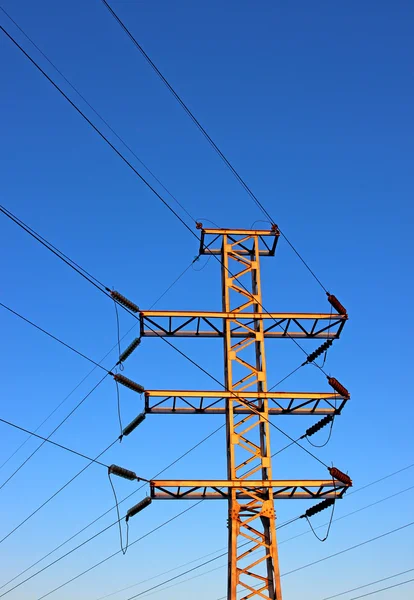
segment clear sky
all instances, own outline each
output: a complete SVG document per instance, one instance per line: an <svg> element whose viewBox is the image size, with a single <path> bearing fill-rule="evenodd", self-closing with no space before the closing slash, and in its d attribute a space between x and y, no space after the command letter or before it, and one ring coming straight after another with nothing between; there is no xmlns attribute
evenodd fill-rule
<svg viewBox="0 0 414 600"><path fill-rule="evenodd" d="M412 64L414 4L407 0L253 2L112 0L111 4L333 294L347 307L351 319L327 358L326 369L351 390L352 400L335 423L331 443L316 453L350 474L356 489L412 463L412 254L414 125ZM150 307L198 253L195 240L2 34L0 41L1 80L0 113L1 203L110 287L114 287L143 307ZM262 215L98 0L1 0L1 4L196 219L231 227L250 227ZM98 361L116 344L116 320L112 303L2 215L0 219L1 301ZM88 363L1 308L1 417L34 429L92 369ZM205 502L121 554L50 596L56 600L93 600L227 546L226 503ZM114 505L105 469L94 464L1 545L0 586ZM317 600L414 567L412 527L284 578L284 598ZM221 417L149 416L136 432L102 457L105 463L115 462L149 478L220 425ZM324 545L309 534L279 546L282 574L413 521L412 490L335 523ZM86 461L51 446L42 448L0 492L2 538L82 468ZM270 311L329 311L323 292L283 241L275 258L263 261L264 306ZM96 390L52 438L94 457L119 435L114 384L109 378ZM146 339L126 365L125 374L148 388L213 389L214 384L158 339ZM120 548L115 527L8 595L11 600L34 600ZM202 258L156 306L161 309L219 309L221 297L219 265ZM225 441L222 431L165 473L170 478L212 478L225 476ZM336 518L413 486L412 468L336 503ZM216 600L226 593L225 567L164 592L170 600L193 597ZM278 455L273 476L287 478L325 478L325 468L296 447ZM304 359L290 341L269 341L266 347L270 386ZM130 522L131 542L190 505L183 502L155 503ZM223 378L220 342L197 339L176 344L219 378ZM107 134L105 127L1 11L0 22ZM95 370L40 430L46 436L102 376ZM310 366L287 381L283 389L325 391L328 384ZM2 464L26 437L1 424L0 460ZM121 405L125 424L143 409L141 397L122 388ZM39 443L31 440L0 470L0 486ZM114 510L38 567L48 562L117 519ZM303 502L278 502L278 524L302 513ZM281 425L292 435L299 435L314 421L286 416ZM412 599L412 584L377 595L398 600ZM280 531L281 542L308 530L303 520ZM115 596L123 600L173 575L176 571ZM136 489L136 483L115 481L121 499ZM122 513L147 493L144 488L120 506ZM284 437L272 430L272 451L285 445ZM122 313L121 330L125 333L135 322ZM109 369L117 360L116 350L103 363ZM315 518L315 525L326 523L327 511ZM221 558L194 575L224 564ZM410 578L410 574L384 582L385 586ZM315 442L324 442L326 429Z"/></svg>

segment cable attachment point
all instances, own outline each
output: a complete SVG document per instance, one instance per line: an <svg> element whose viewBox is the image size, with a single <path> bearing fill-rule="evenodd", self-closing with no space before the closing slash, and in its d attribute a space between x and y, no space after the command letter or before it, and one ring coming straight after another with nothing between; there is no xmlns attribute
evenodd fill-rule
<svg viewBox="0 0 414 600"><path fill-rule="evenodd" d="M137 336L132 342L124 351L120 354L118 363L123 363L134 351L140 344L141 342L141 338Z"/></svg>
<svg viewBox="0 0 414 600"><path fill-rule="evenodd" d="M145 412L144 412L140 414L123 429L123 431L122 435L127 436L133 431L143 422L146 417L146 416Z"/></svg>
<svg viewBox="0 0 414 600"><path fill-rule="evenodd" d="M339 301L336 297L328 292L325 293L327 293L327 297L329 302L332 306L338 313L347 317L348 317L347 312L345 308Z"/></svg>
<svg viewBox="0 0 414 600"><path fill-rule="evenodd" d="M130 518L134 516L145 508L151 504L152 500L150 497L146 497L131 508L127 511L126 518L126 522L128 522Z"/></svg>
<svg viewBox="0 0 414 600"><path fill-rule="evenodd" d="M276 236L280 236L280 231L278 227L275 223L271 223L271 231L273 234L274 232Z"/></svg>
<svg viewBox="0 0 414 600"><path fill-rule="evenodd" d="M333 344L333 341L334 340L330 339L326 341L318 348L315 351L308 355L307 360L304 364L312 362L322 354L327 351L329 347Z"/></svg>
<svg viewBox="0 0 414 600"><path fill-rule="evenodd" d="M200 222L196 221L196 229L199 230L203 229L203 224Z"/></svg>
<svg viewBox="0 0 414 600"><path fill-rule="evenodd" d="M115 301L124 306L130 310L135 313L139 312L139 307L134 303L118 292L114 290L110 291L111 296Z"/></svg>
<svg viewBox="0 0 414 600"><path fill-rule="evenodd" d="M311 517L320 512L328 508L334 504L335 503L335 499L328 498L330 499L326 499L319 503L306 510L304 514L299 517L302 518L307 518Z"/></svg>
<svg viewBox="0 0 414 600"><path fill-rule="evenodd" d="M306 430L306 431L302 438L307 437L309 437L313 435L321 429L333 421L334 417L334 415L328 415Z"/></svg>
<svg viewBox="0 0 414 600"><path fill-rule="evenodd" d="M115 374L114 376L114 380L119 383L132 390L138 393L143 393L145 390L141 385L124 376L120 374Z"/></svg>
<svg viewBox="0 0 414 600"><path fill-rule="evenodd" d="M350 477L349 476L338 469L334 467L329 467L328 470L333 479L336 479L341 482L350 487L352 487L353 483Z"/></svg>
<svg viewBox="0 0 414 600"><path fill-rule="evenodd" d="M112 474L129 480L139 480L139 479L135 472L129 470L114 464L113 464L108 467L108 474Z"/></svg>
<svg viewBox="0 0 414 600"><path fill-rule="evenodd" d="M328 382L331 387L339 394L345 398L349 400L350 398L350 394L348 390L336 379L332 377L327 376Z"/></svg>

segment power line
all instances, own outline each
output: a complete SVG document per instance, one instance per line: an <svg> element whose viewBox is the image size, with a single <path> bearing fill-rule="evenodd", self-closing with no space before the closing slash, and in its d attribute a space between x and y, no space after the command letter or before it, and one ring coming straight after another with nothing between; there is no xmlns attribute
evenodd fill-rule
<svg viewBox="0 0 414 600"><path fill-rule="evenodd" d="M49 414L39 425L35 430L36 433L66 401L86 380L95 370L95 366L71 391ZM150 308L151 310L182 277L186 273L193 263L193 260L187 267L159 297L155 301ZM19 445L13 452L0 466L0 471L15 455L29 440L31 436L29 436L26 440ZM117 346L117 342L103 357L99 362L101 364ZM135 322L132 327L121 337L121 341L139 324Z"/></svg>
<svg viewBox="0 0 414 600"><path fill-rule="evenodd" d="M108 122L91 104L50 59L9 14L4 8L0 6L0 9L8 18L30 42L65 81L77 94L94 113L108 128L111 132L136 159L154 179L180 207L194 222L195 220L185 207L179 201L167 188L147 165L139 157L131 147L125 141L112 127Z"/></svg>
<svg viewBox="0 0 414 600"><path fill-rule="evenodd" d="M109 140L99 129L49 76L40 66L7 31L1 24L0 28L15 45L46 78L97 133L138 177L178 219L191 234L198 240L198 236L196 234L179 215L157 191L149 183L113 144ZM52 249L53 245L50 249L65 262L86 279L88 279L88 272L75 263L74 261L70 262L68 258L61 252L62 256ZM101 289L97 284L104 285L98 280L92 277L91 283L96 287L105 293L110 292L109 288ZM308 354L299 343L286 332L285 335L294 342L306 356ZM236 278L240 285L247 291L246 285ZM323 368L314 363L325 375L327 375ZM271 314L265 309L263 305L259 306L269 315ZM235 277L227 267L225 268L231 276ZM281 325L273 318L277 326L283 329ZM215 255L213 255L217 261L221 264L220 259ZM21 226L23 225L17 221L14 221Z"/></svg>
<svg viewBox="0 0 414 600"><path fill-rule="evenodd" d="M19 466L0 486L0 491L24 466L41 448L58 429L62 426L87 399L101 384L105 380L109 373L106 373L102 379L98 381L98 382L81 400L52 431L47 438L47 440L42 442Z"/></svg>
<svg viewBox="0 0 414 600"><path fill-rule="evenodd" d="M413 525L414 522L410 522L400 527L365 541L359 544L352 546L341 551L328 556L308 564L304 565L286 573L282 573L281 577L288 575L292 573L297 572L311 566L337 556L346 552L350 551L359 547L377 540ZM383 589L349 599L350 600L356 600L363 597L374 594L378 592L387 589L391 589L392 587L396 587L405 583L408 583L414 580L408 580L408 581L397 584L388 588L381 588ZM224 596L216 600L225 600L228 596Z"/></svg>
<svg viewBox="0 0 414 600"><path fill-rule="evenodd" d="M111 148L121 159L159 199L166 207L169 211L173 213L180 222L193 234L191 229L182 218L150 184L145 179L133 165L123 155L116 147L82 111L53 80L40 66L7 31L1 24L0 28L3 32L10 40L46 78L53 86L71 105L93 129Z"/></svg>
<svg viewBox="0 0 414 600"><path fill-rule="evenodd" d="M241 185L266 217L271 223L275 223L275 221L254 193L230 162L192 112L155 64L117 14L106 0L101 0L110 13L139 51L190 118L213 148ZM286 236L279 228L281 234L292 249L301 261L325 292L328 291L317 276Z"/></svg>
<svg viewBox="0 0 414 600"><path fill-rule="evenodd" d="M168 340L147 324L148 328L168 345L193 365L210 378L224 388L226 387L216 378L212 375L198 363L192 359ZM249 404L250 409L267 422L278 431L287 437L290 441L298 446L305 452L327 468L329 466L314 454L285 432L268 419L267 419L257 411ZM61 251L52 250L54 254L63 260L67 264L89 281L105 295L112 299L111 295L108 292L109 288L102 284L101 283L102 288L100 288L90 279L77 268L72 265L68 257L63 258L57 253ZM30 228L22 221L16 217L6 209L0 206L0 210L7 216L28 232L34 237L39 236L34 230L29 231ZM130 314L137 319L139 318L130 310L121 304L120 306ZM292 338L291 338L305 354L307 352ZM49 246L43 240L41 243L47 247ZM299 367L293 371L286 378L288 377L301 367ZM195 236L194 232L190 229L191 233ZM108 373L112 375L109 371ZM55 83L55 87L57 87ZM238 398L239 402L240 398Z"/></svg>
<svg viewBox="0 0 414 600"><path fill-rule="evenodd" d="M85 459L96 463L107 468L109 467L107 464L103 463L75 450L46 438L35 433L16 424L6 420L0 417L0 422L5 424L18 430L23 432L49 443L53 445Z"/></svg>
<svg viewBox="0 0 414 600"><path fill-rule="evenodd" d="M148 579L140 581L136 583L99 598L96 600L103 600L106 598L146 582L166 574L170 572L186 566L192 563L223 550L225 548L220 548L210 553L176 567L167 571L165 571ZM414 488L412 485L411 487L406 489L361 508L333 520L335 522L353 515L358 512L365 510L374 506L381 502L385 501L410 490ZM282 544L297 538L310 533L310 531L306 531L303 533L282 541L278 544ZM286 522L278 526L278 530L296 520L298 519L296 518L291 521ZM317 529L326 526L326 523L316 528ZM240 548L250 542L247 542L239 546ZM222 568L226 566L225 564L218 568ZM361 489L357 489L356 491L361 491ZM186 573L182 573L183 576Z"/></svg>
<svg viewBox="0 0 414 600"><path fill-rule="evenodd" d="M30 61L47 79L96 132L111 148L133 171L140 179L179 220L190 233L198 240L197 235L168 203L149 183L113 144L109 140L99 129L48 75L40 66L7 31L1 24L0 28L6 35L21 51ZM104 293L109 296L110 289L106 287L94 277L89 276L88 272L51 245L49 247L43 238L39 235L39 241L53 252L57 256L86 279L90 281L95 287ZM25 228L25 225L8 211L1 207L0 210L15 221L20 227ZM306 355L308 354L299 343L286 332L285 336L292 340L299 349ZM34 238L38 234L29 228L28 231ZM240 285L248 292L246 286L236 278ZM314 363L325 375L327 375L323 368ZM267 314L271 316L261 303L260 306ZM231 276L235 277L227 267L225 268ZM273 318L277 326L283 329L281 325ZM220 259L215 255L213 255L217 261L221 264Z"/></svg>
<svg viewBox="0 0 414 600"><path fill-rule="evenodd" d="M413 521L399 527L379 535L373 538L366 540L355 545L318 560L312 562L284 573L285 576L315 565L325 561L326 560L343 554L372 542L380 539L414 525L414 521Z"/></svg>
<svg viewBox="0 0 414 600"><path fill-rule="evenodd" d="M123 551L119 550L109 556L103 559L98 563L87 569L81 573L73 577L69 580L38 598L37 600L42 600L65 586L109 560ZM202 502L204 501L202 499L195 504L185 509L179 513L148 532L139 538L129 544L129 548L130 547L137 543L168 524L184 514Z"/></svg>
<svg viewBox="0 0 414 600"><path fill-rule="evenodd" d="M5 592L2 596L7 594L15 589L27 581L54 564L84 545L102 533L106 531L111 527L117 524L117 520L109 526L105 528L64 555L51 563L25 580L21 582L12 588ZM224 548L220 548L206 555L205 555L169 570L152 577L143 581L142 581L117 591L125 591L125 590L145 582L149 580L166 574L170 572L186 566L201 559L221 551ZM392 498L412 489L413 485L411 488L408 488L397 493L370 504L366 506L346 514L334 520L337 521L349 517L356 513L369 508L379 503ZM66 543L65 541L64 543L44 557L29 567L24 571L18 575L8 582L2 585L1 587L5 587L9 583L17 578L25 572L37 564L42 560ZM412 467L414 464L412 464L399 470L389 474L385 477L391 477L401 472L401 471ZM277 529L284 527L297 520L300 517L295 517L295 518L281 524ZM185 454L184 454L172 463L162 471L153 477L157 477L183 457ZM309 530L297 536L284 540L280 543L284 543L302 535L305 535L309 533ZM137 490L122 500L121 503L141 489L144 486L140 486ZM201 501L199 501L186 510L191 510L201 503ZM356 493L363 490L368 486L364 486L361 488L356 489L353 493ZM92 566L87 572L92 569L101 564L102 563L98 563ZM366 485L373 485L379 481L375 481ZM102 516L109 513L113 508L101 515ZM79 575L75 577L77 578L83 575L83 572ZM211 437L215 432L213 432L207 437ZM113 555L112 555L104 560L109 560ZM102 517L98 517L93 523L97 521L97 520ZM72 536L68 541L76 536ZM82 530L81 531L85 530L88 526ZM66 583L69 583L73 580L71 580ZM114 594L109 594L107 597ZM192 450L190 449L191 450L186 453L187 454ZM323 527L324 525L319 526Z"/></svg>
<svg viewBox="0 0 414 600"><path fill-rule="evenodd" d="M408 573L414 571L414 567L410 569L406 570L389 576L369 583L350 589L324 598L321 600L330 600L351 592L353 592L375 584L380 583L385 581ZM381 589L376 591L382 591Z"/></svg>
<svg viewBox="0 0 414 600"><path fill-rule="evenodd" d="M61 487L57 491L38 507L28 516L16 526L7 534L0 539L0 544L2 543L18 530L22 526L36 514L53 499L62 491L74 481L75 479L95 462L114 445L118 442L119 438L116 438L113 442L102 451L84 467L74 476Z"/></svg>
<svg viewBox="0 0 414 600"><path fill-rule="evenodd" d="M0 586L1 589L18 578L32 568L66 544L110 512L115 508L115 506L102 514L90 523L41 558L8 581ZM56 560L49 564L3 594L4 595L15 589L24 583L62 559L106 531L110 527L116 525L118 521L117 521L86 540L84 542ZM218 432L226 426L223 424L213 431L187 451L181 455L162 470L151 478L154 479L163 473ZM119 502L119 505L143 488L145 486L140 486L139 488L127 496ZM273 456L279 453L276 451ZM154 304L158 302L157 299ZM276 387L278 383L273 386Z"/></svg>
<svg viewBox="0 0 414 600"><path fill-rule="evenodd" d="M414 577L413 579L407 580L391 586L386 587L355 597L348 599L351 600L356 600L379 593L379 592L399 587L408 583L413 582L414 582Z"/></svg>
<svg viewBox="0 0 414 600"><path fill-rule="evenodd" d="M47 331L19 313L4 304L0 301L0 306L4 308L8 311L21 319L43 333L49 337L75 353L93 364L106 372L107 374L112 374L100 364L86 355L77 350L73 347L54 335Z"/></svg>
<svg viewBox="0 0 414 600"><path fill-rule="evenodd" d="M101 530L65 554L58 558L10 589L3 593L0 597L4 596L15 589L58 562L67 556L94 539L118 523L119 519L109 526ZM117 506L115 505L101 515L68 539L14 577L0 586L1 589L18 578L32 568L66 544L110 512ZM170 463L155 475L152 479L157 477L176 464L186 456L200 446L225 426L222 425L203 438L202 440L197 443ZM142 489L147 484L144 484L123 499L118 504L122 503Z"/></svg>
<svg viewBox="0 0 414 600"><path fill-rule="evenodd" d="M133 600L150 592L179 578L180 577L185 575L211 563L227 554L226 552L221 554L216 557L203 562L203 563L176 575L156 585L146 589L142 591L127 598L126 600ZM326 560L333 557L339 553L323 558L322 560ZM355 546L342 551L344 552L359 547ZM289 574L295 571L290 571L281 575L282 577ZM227 566L227 562L220 566L223 568ZM367 543L379 538L374 538L366 542ZM296 571L302 569L306 567L299 567ZM394 532L389 532L384 535L387 535ZM408 526L414 524L414 522L407 525Z"/></svg>

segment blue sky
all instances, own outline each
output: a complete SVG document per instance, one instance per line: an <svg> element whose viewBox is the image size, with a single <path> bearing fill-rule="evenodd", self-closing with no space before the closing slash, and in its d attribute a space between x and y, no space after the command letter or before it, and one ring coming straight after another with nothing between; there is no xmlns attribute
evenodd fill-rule
<svg viewBox="0 0 414 600"><path fill-rule="evenodd" d="M327 369L352 392L352 399L335 425L331 443L317 454L352 474L356 488L412 463L411 347L412 238L413 151L412 2L382 2L184 2L112 0L112 5L325 284L347 308L351 319L328 357ZM144 308L150 306L197 255L197 241L188 233L3 35L0 39L2 82L0 121L1 203L109 286L113 286ZM98 0L63 2L2 0L7 11L197 220L232 227L248 227L263 217ZM3 216L0 220L2 290L0 300L98 361L117 342L114 305ZM89 364L2 309L1 379L2 417L34 429L92 369ZM92 600L226 546L226 504L206 502L99 568L51 596L56 599ZM1 583L8 580L114 504L105 469L93 465L67 489L1 545ZM285 599L305 593L314 600L414 567L411 528L283 579ZM116 462L149 478L221 424L221 417L149 416L134 435L107 453L104 462ZM280 546L282 573L412 521L411 492L407 492L334 524L328 541L321 545L311 534ZM2 537L83 467L86 462L51 446L43 448L0 493ZM323 292L283 241L275 258L263 261L262 282L265 308L272 311L329 311ZM118 435L115 387L110 379L102 384L56 434L56 441L95 456ZM147 338L127 363L125 374L148 388L213 388L212 383L159 340ZM114 528L9 595L10 599L29 600L42 595L119 548L118 533ZM159 303L161 309L220 309L220 275L217 261L201 259ZM225 439L221 432L167 472L168 478L223 477L225 472ZM338 517L413 485L411 469L337 503ZM274 477L319 478L326 476L323 467L295 447L281 454L274 466ZM267 356L270 386L303 360L301 353L288 341L268 341ZM172 600L196 594L201 600L225 595L225 568L167 591ZM222 381L221 342L184 339L177 345ZM131 521L130 536L132 541L190 505L158 502ZM115 143L115 139L2 12L0 21ZM46 436L101 377L96 370L40 430ZM326 382L310 367L286 382L286 390L326 390ZM4 462L25 437L1 425L0 463ZM143 409L139 395L121 389L122 414L125 424ZM37 444L32 440L0 471L0 482L4 481ZM279 524L303 512L303 503L281 502L277 506ZM312 422L293 416L282 424L291 435L301 434ZM307 530L302 521L280 531L280 542ZM82 535L79 542L115 520L114 511ZM115 481L121 498L135 489L135 483ZM393 599L409 600L412 586L393 590ZM273 431L272 451L285 445L285 439ZM128 315L121 314L122 333L135 324ZM115 351L103 362L109 369L116 361ZM131 504L145 495L145 488L131 499ZM328 514L323 512L314 522L324 523ZM126 600L132 591L112 597Z"/></svg>

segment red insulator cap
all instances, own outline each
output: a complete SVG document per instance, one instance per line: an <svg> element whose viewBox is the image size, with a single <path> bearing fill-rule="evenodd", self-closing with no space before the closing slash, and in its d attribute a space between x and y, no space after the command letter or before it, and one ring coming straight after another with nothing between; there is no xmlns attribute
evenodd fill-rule
<svg viewBox="0 0 414 600"><path fill-rule="evenodd" d="M346 315L347 317L347 311L345 308L334 295L328 293L327 291L327 297L329 302L338 313L342 315Z"/></svg>
<svg viewBox="0 0 414 600"><path fill-rule="evenodd" d="M328 376L327 378L328 380L329 385L342 396L348 399L350 398L350 394L348 390L336 379Z"/></svg>
<svg viewBox="0 0 414 600"><path fill-rule="evenodd" d="M204 227L203 226L201 222L196 222L196 229L200 230Z"/></svg>
<svg viewBox="0 0 414 600"><path fill-rule="evenodd" d="M272 223L271 226L271 231L277 235L278 236L280 235L280 231L278 227L275 223Z"/></svg>
<svg viewBox="0 0 414 600"><path fill-rule="evenodd" d="M348 486L352 486L353 484L351 479L349 476L338 469L334 467L330 467L332 468L328 468L328 470L332 477L343 483Z"/></svg>

